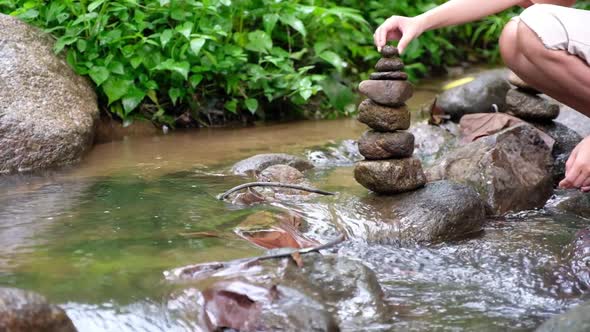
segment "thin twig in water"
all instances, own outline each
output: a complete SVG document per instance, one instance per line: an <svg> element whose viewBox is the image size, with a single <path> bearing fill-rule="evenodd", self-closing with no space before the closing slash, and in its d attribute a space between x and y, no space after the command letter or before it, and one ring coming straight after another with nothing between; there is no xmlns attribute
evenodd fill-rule
<svg viewBox="0 0 590 332"><path fill-rule="evenodd" d="M235 192L246 188L255 187L276 187L293 189L300 190L323 195L335 195L335 193L321 190L314 188L303 186L291 184L275 182L253 182L249 183L246 183L235 187L217 196L217 199L222 200L226 199L230 195Z"/></svg>
<svg viewBox="0 0 590 332"><path fill-rule="evenodd" d="M313 247L306 248L302 249L298 249L291 251L283 253L269 255L256 257L249 259L248 264L249 264L265 260L273 259L290 257L293 253L305 254L314 252L318 252L322 250L328 249L341 243L346 240L346 236L342 233L339 237L325 244Z"/></svg>

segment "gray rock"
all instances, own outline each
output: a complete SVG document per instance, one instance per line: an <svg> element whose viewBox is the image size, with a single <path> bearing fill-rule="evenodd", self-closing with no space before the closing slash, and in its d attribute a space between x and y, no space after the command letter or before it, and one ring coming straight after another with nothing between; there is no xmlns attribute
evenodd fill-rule
<svg viewBox="0 0 590 332"><path fill-rule="evenodd" d="M62 309L55 305L51 304L42 296L32 292L13 288L0 288L0 331L19 332L75 332L76 329L70 319Z"/></svg>
<svg viewBox="0 0 590 332"><path fill-rule="evenodd" d="M403 159L397 159L374 161L363 161L357 162L354 171L354 176L357 182L374 192L382 194L391 194L407 192L422 187L427 182L419 160L414 158L405 158Z"/></svg>
<svg viewBox="0 0 590 332"><path fill-rule="evenodd" d="M366 131L358 141L359 151L367 160L372 160L404 158L412 156L414 148L414 136L410 133L403 131L399 131L390 133L386 133L371 131Z"/></svg>
<svg viewBox="0 0 590 332"><path fill-rule="evenodd" d="M367 219L375 218L375 224L368 228L367 240L382 243L410 244L423 243L432 243L462 239L471 237L482 231L485 220L486 210L486 205L475 191L470 187L448 181L439 181L426 184L424 187L412 192L394 196L370 196L362 200L368 207L362 210L369 215Z"/></svg>
<svg viewBox="0 0 590 332"><path fill-rule="evenodd" d="M390 46L392 45L387 45L383 47L381 51L381 55L385 58L391 58L399 56L399 52L397 48L398 47Z"/></svg>
<svg viewBox="0 0 590 332"><path fill-rule="evenodd" d="M53 51L54 40L39 30L25 24L13 17L0 14L0 147L0 174L50 168L78 162L91 147L94 135L94 126L99 114L94 88L87 80L75 74L63 59L55 55Z"/></svg>
<svg viewBox="0 0 590 332"><path fill-rule="evenodd" d="M404 64L400 58L394 57L396 58L381 58L377 63L374 69L378 72L389 72L398 71L404 68Z"/></svg>
<svg viewBox="0 0 590 332"><path fill-rule="evenodd" d="M415 141L415 145L414 156L420 159L424 167L426 166L432 165L435 161L458 146L459 142L459 132L458 125L453 122L447 122L438 126L430 125L426 123L420 123L412 126L408 131L413 134Z"/></svg>
<svg viewBox="0 0 590 332"><path fill-rule="evenodd" d="M505 109L505 104L506 94L511 87L506 78L507 74L505 70L491 70L478 75L473 81L448 90L442 93L437 99L436 106L441 108L445 113L449 115L453 121L458 122L464 114L493 112L492 105L496 104L500 110Z"/></svg>
<svg viewBox="0 0 590 332"><path fill-rule="evenodd" d="M403 105L413 94L413 87L408 81L392 80L367 80L361 82L359 86L359 91L370 99L376 103L386 106L390 106L395 107Z"/></svg>
<svg viewBox="0 0 590 332"><path fill-rule="evenodd" d="M378 105L368 98L359 105L359 111L358 120L376 131L389 132L400 130L405 130L410 127L411 117L409 112L406 106L402 106L395 108Z"/></svg>
<svg viewBox="0 0 590 332"><path fill-rule="evenodd" d="M582 138L577 132L558 122L552 121L548 123L537 123L533 125L550 136L555 140L552 151L552 155L554 159L552 171L554 184L559 183L565 176L565 165L572 151L582 139Z"/></svg>
<svg viewBox="0 0 590 332"><path fill-rule="evenodd" d="M552 158L550 150L541 138L535 128L525 123L502 131L497 134L479 139L455 150L426 171L427 176L430 181L445 179L472 186L490 206L496 214L503 214L510 211L518 211L542 207L551 195L553 186L551 172Z"/></svg>
<svg viewBox="0 0 590 332"><path fill-rule="evenodd" d="M590 302L586 302L571 309L564 313L554 316L540 326L536 331L537 332L586 332L590 330L590 315L587 314L590 312Z"/></svg>
<svg viewBox="0 0 590 332"><path fill-rule="evenodd" d="M259 154L236 163L232 168L232 173L239 175L255 175L261 172L270 166L282 164L290 166L300 171L304 171L315 167L308 161L299 157L291 155L279 153L271 153L269 154Z"/></svg>
<svg viewBox="0 0 590 332"><path fill-rule="evenodd" d="M369 80L406 80L408 79L408 75L404 72L399 71L395 71L393 72L379 72L371 73L369 78L371 79Z"/></svg>
<svg viewBox="0 0 590 332"><path fill-rule="evenodd" d="M555 121L560 123L566 126L575 131L583 137L586 137L590 135L590 118L587 116L565 105L561 105L560 113Z"/></svg>
<svg viewBox="0 0 590 332"><path fill-rule="evenodd" d="M276 182L312 187L311 183L306 179L303 173L293 167L286 165L274 165L264 169L257 177L257 180L261 182ZM279 193L285 195L308 195L311 193L294 189L282 188L270 188L269 190L275 193Z"/></svg>
<svg viewBox="0 0 590 332"><path fill-rule="evenodd" d="M524 120L535 122L545 122L550 121L558 117L559 113L559 105L552 103L545 99L529 93L520 91L517 89L510 89L506 96L506 112Z"/></svg>
<svg viewBox="0 0 590 332"><path fill-rule="evenodd" d="M314 165L323 167L352 166L356 161L364 159L359 152L357 142L354 140L348 139L338 143L334 143L312 149L306 152L307 157Z"/></svg>
<svg viewBox="0 0 590 332"><path fill-rule="evenodd" d="M575 189L565 190L559 189L555 191L555 196L547 204L544 209L559 213L568 213L584 218L590 218L590 193L585 193Z"/></svg>

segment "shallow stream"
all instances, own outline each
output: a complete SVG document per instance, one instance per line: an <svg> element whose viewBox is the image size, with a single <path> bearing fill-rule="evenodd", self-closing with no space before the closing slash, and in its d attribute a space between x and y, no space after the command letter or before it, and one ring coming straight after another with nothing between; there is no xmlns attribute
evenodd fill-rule
<svg viewBox="0 0 590 332"><path fill-rule="evenodd" d="M170 307L169 298L180 286L165 282L162 271L190 264L260 255L264 251L234 235L233 230L245 217L270 206L240 207L216 200L215 195L248 179L228 175L232 163L258 153L281 152L301 155L344 140L357 138L366 128L352 120L337 120L269 125L238 129L203 130L146 138L130 138L123 141L97 145L81 164L71 169L43 174L3 177L0 181L0 284L37 291L65 308L80 331L192 331L195 323ZM388 303L404 309L386 322L363 327L367 330L386 331L397 329L423 331L532 330L549 317L580 301L556 296L547 283L547 272L558 263L563 248L587 221L573 216L534 211L506 219L489 221L484 233L473 240L428 247L400 248L351 240L339 246L336 253L361 261L376 273ZM275 208L286 207L301 214L308 225L306 235L322 243L330 240L343 228L357 234L365 228L362 198L367 192L352 178L352 168L344 156L339 166L319 167L308 176L317 187L341 193L335 197L324 197L304 202L282 202L273 204ZM409 107L414 110L433 96L440 82L424 82ZM229 234L222 238L193 238L189 233L212 232Z"/></svg>

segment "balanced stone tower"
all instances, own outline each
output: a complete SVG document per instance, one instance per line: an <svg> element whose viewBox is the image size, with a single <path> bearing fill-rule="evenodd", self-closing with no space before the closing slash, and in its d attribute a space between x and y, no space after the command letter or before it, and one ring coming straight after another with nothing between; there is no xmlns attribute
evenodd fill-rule
<svg viewBox="0 0 590 332"><path fill-rule="evenodd" d="M410 114L405 103L413 94L413 87L407 80L407 74L402 71L404 65L399 56L397 48L387 45L381 51L382 57L375 66L376 71L370 75L370 80L362 81L359 87L360 92L368 98L359 105L359 121L369 126L372 129L364 133L358 142L360 152L366 159L357 163L354 170L354 176L357 182L376 193L387 194L393 194L411 191L423 186L426 180L421 163L418 159L412 157L414 149L414 136L406 131L410 125Z"/></svg>

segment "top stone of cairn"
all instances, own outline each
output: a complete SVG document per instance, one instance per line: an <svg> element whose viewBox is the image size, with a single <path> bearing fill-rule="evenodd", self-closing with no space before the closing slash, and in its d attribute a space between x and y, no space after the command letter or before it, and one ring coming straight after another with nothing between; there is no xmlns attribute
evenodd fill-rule
<svg viewBox="0 0 590 332"><path fill-rule="evenodd" d="M389 45L387 45L382 48L381 53L382 57L387 58L391 58L399 56L399 52L397 48L393 46Z"/></svg>

